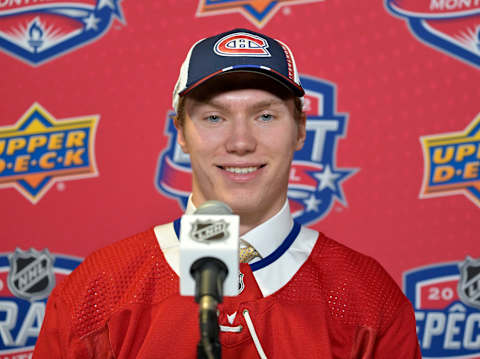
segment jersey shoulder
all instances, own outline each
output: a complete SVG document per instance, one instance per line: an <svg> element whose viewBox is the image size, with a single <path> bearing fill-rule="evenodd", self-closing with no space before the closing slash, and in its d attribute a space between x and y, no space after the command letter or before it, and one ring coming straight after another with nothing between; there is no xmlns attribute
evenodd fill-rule
<svg viewBox="0 0 480 359"><path fill-rule="evenodd" d="M381 265L374 259L358 252L320 233L317 242L308 260L293 279L289 287L289 291L293 290L312 301L318 301L323 303L334 320L350 325L368 326L380 331L386 329L403 305L407 304L408 300L403 294L397 284Z"/></svg>
<svg viewBox="0 0 480 359"><path fill-rule="evenodd" d="M78 331L80 336L84 335L102 326L111 314L130 304L149 304L159 302L178 290L178 278L166 262L160 249L153 228L119 241L96 251L89 255L55 290L55 296L61 298L63 304L69 307L73 322Z"/></svg>

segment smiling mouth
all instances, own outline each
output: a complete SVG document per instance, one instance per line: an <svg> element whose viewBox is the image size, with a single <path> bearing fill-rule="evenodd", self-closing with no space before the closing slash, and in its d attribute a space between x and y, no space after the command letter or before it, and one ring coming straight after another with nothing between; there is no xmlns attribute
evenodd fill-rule
<svg viewBox="0 0 480 359"><path fill-rule="evenodd" d="M216 166L228 172L236 174L248 174L256 171L261 168L265 167L265 164L263 164L259 166L238 167L226 166L228 167L222 166Z"/></svg>

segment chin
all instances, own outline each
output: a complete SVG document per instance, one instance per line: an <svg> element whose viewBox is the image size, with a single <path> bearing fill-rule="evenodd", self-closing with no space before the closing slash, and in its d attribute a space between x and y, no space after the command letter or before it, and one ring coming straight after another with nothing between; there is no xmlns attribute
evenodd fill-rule
<svg viewBox="0 0 480 359"><path fill-rule="evenodd" d="M259 203L250 201L246 200L248 201L240 202L242 203L237 202L234 204L229 204L235 214L243 215L247 215L248 216L257 213L261 212L263 207Z"/></svg>
<svg viewBox="0 0 480 359"><path fill-rule="evenodd" d="M242 198L240 198L230 197L221 199L219 200L224 202L231 207L234 213L238 213L242 212L242 213L255 211L255 209L258 209L258 205L257 201L250 199L252 198L242 196Z"/></svg>

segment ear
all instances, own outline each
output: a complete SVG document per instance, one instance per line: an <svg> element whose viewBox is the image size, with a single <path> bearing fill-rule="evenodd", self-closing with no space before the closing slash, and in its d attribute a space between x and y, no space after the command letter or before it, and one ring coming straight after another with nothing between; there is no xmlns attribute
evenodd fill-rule
<svg viewBox="0 0 480 359"><path fill-rule="evenodd" d="M297 135L296 148L295 148L297 151L303 148L304 143L306 138L306 116L305 112L302 112L300 119L298 119L297 126Z"/></svg>
<svg viewBox="0 0 480 359"><path fill-rule="evenodd" d="M185 140L184 127L180 122L177 115L174 119L174 124L177 131L177 142L181 148L184 153L188 154L188 148Z"/></svg>

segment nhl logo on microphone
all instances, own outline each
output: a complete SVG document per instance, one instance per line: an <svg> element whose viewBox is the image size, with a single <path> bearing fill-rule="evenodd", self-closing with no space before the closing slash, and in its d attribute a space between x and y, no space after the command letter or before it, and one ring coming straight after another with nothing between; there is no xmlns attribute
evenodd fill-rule
<svg viewBox="0 0 480 359"><path fill-rule="evenodd" d="M218 241L223 240L229 237L228 224L225 220L221 219L222 220L215 221L211 220L203 221L198 220L192 223L192 228L190 234L191 238L195 241L202 243L207 243L210 241Z"/></svg>

